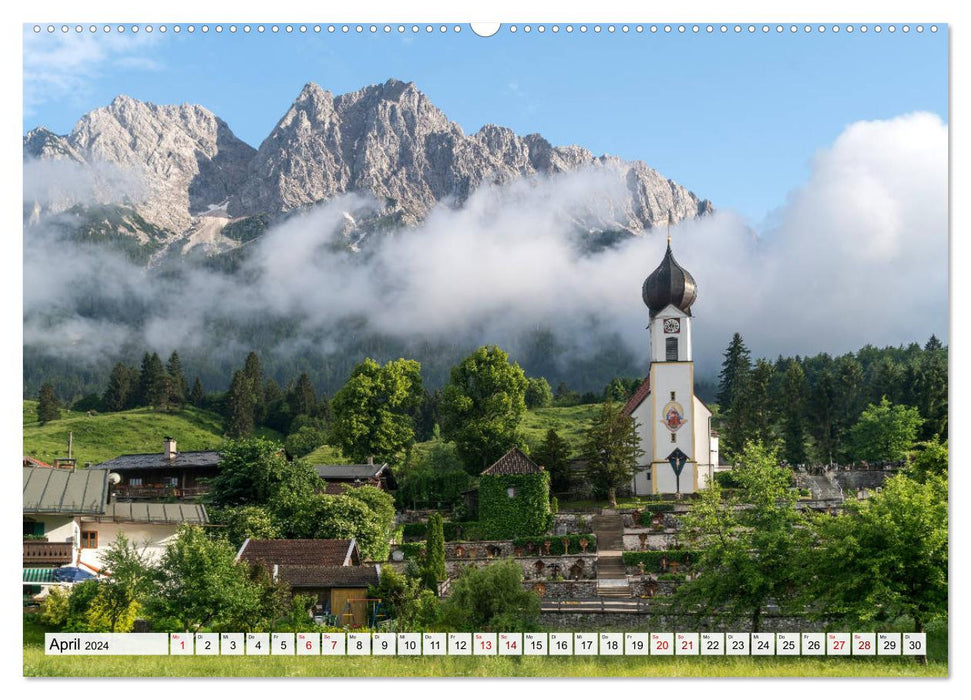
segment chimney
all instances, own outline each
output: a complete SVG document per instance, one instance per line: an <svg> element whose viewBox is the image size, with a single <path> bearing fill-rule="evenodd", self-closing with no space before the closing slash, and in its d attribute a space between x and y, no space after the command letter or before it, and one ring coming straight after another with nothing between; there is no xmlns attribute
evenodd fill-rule
<svg viewBox="0 0 971 700"><path fill-rule="evenodd" d="M169 460L173 460L178 456L176 440L172 437L166 436L164 439L164 457Z"/></svg>
<svg viewBox="0 0 971 700"><path fill-rule="evenodd" d="M373 466L374 462L374 458L373 455L369 455L367 459L367 463L368 465Z"/></svg>

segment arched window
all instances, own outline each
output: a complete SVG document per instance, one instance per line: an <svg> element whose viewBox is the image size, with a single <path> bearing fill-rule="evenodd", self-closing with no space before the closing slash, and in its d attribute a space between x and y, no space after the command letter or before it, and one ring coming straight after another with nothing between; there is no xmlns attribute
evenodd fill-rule
<svg viewBox="0 0 971 700"><path fill-rule="evenodd" d="M678 361L678 339L674 337L665 339L666 351L666 361Z"/></svg>

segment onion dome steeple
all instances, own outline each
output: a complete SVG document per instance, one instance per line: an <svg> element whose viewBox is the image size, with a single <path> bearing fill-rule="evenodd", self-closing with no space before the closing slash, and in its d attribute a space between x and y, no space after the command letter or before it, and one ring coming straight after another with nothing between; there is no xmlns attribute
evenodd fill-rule
<svg viewBox="0 0 971 700"><path fill-rule="evenodd" d="M667 251L661 263L646 279L642 288L642 297L644 302L648 307L652 318L671 303L690 316L690 308L696 299L697 293L697 285L691 274L677 263L671 249L671 239L669 233L667 243Z"/></svg>

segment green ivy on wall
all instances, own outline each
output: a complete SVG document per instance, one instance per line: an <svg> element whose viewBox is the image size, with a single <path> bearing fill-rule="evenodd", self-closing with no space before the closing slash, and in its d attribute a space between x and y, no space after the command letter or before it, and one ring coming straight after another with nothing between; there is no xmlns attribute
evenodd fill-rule
<svg viewBox="0 0 971 700"><path fill-rule="evenodd" d="M548 471L528 474L491 475L480 477L479 490L479 522L485 537L492 539L509 539L542 535L551 530L553 519L549 503L550 480Z"/></svg>

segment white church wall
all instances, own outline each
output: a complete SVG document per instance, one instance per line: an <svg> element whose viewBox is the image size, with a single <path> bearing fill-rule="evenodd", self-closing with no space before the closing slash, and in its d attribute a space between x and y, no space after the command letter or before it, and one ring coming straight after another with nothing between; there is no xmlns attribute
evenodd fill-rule
<svg viewBox="0 0 971 700"><path fill-rule="evenodd" d="M652 391L649 399L652 406L653 415L652 426L657 439L653 447L652 461L667 461L668 456L676 449L680 448L693 461L696 452L693 436L695 425L693 398L693 363L653 363L651 367L651 383ZM666 408L672 403L676 404L675 408L681 415L682 425L675 431L669 430L663 422ZM675 397L672 401L672 391Z"/></svg>
<svg viewBox="0 0 971 700"><path fill-rule="evenodd" d="M712 454L712 440L710 436L710 422L711 412L699 398L693 396L695 423L695 432L694 436L695 444L694 456L698 464L698 488L702 489L706 487L713 474L714 464L717 464L717 449Z"/></svg>

